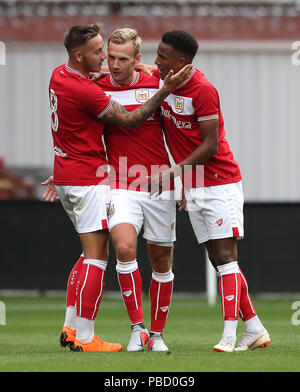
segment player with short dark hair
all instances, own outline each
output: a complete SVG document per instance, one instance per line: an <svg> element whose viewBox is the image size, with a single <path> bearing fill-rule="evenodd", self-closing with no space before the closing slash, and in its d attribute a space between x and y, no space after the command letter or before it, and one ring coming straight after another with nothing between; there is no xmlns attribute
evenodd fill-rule
<svg viewBox="0 0 300 392"><path fill-rule="evenodd" d="M77 49L86 45L89 40L95 37L99 34L101 34L101 24L97 23L93 24L88 24L72 26L64 36L64 45L70 57L73 51Z"/></svg>
<svg viewBox="0 0 300 392"><path fill-rule="evenodd" d="M215 87L209 82L201 71L193 68L190 77L174 90L161 105L167 143L177 166L151 177L152 192L161 192L163 185L168 183L168 179L183 175L187 166L193 168L188 184L184 183L186 206L193 229L199 243L204 243L211 262L218 272L219 278L219 290L224 320L224 328L221 340L214 348L215 351L242 351L268 345L270 341L269 335L257 316L249 295L246 279L239 267L238 262L237 239L244 236L243 221L243 195L240 168L233 156L226 138L219 96ZM195 38L186 32L174 30L164 33L157 49L156 64L158 68L154 73L159 76L162 82L171 68L176 72L192 61L197 47ZM236 329L239 313L245 323L246 331L236 349ZM199 186L199 180L196 168L202 165L204 169L203 186Z"/></svg>
<svg viewBox="0 0 300 392"><path fill-rule="evenodd" d="M49 90L51 113L51 124L55 155L54 166L54 183L63 206L73 223L80 238L84 255L84 262L81 257L82 267L80 273L76 299L76 310L67 312L65 324L61 337L61 343L70 345L74 351L120 351L123 347L117 343L106 343L94 334L94 321L98 311L104 288L104 279L108 256L107 206L109 202L109 188L106 178L108 173L103 173L101 185L97 170L99 166L107 165L106 154L102 140L104 121L132 128L142 124L158 107L174 88L184 80L190 72L190 67L173 76L171 71L163 86L152 98L132 112L128 112L124 107L110 98L93 82L89 78L90 72L99 72L106 55L104 51L104 44L98 25L78 25L71 28L67 33L64 40L69 56L67 64L63 64L54 70L50 81ZM76 327L76 338L73 345L68 336L74 333Z"/></svg>
<svg viewBox="0 0 300 392"><path fill-rule="evenodd" d="M198 42L193 36L186 32L181 30L171 30L173 31L168 31L163 34L160 41L174 48L176 47L176 51L179 53L180 52L184 55L188 62L192 63L193 60L198 50Z"/></svg>

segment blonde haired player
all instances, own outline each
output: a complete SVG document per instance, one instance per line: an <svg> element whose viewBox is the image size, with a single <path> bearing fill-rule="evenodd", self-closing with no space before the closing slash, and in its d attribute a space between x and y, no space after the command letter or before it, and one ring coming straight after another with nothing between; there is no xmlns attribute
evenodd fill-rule
<svg viewBox="0 0 300 392"><path fill-rule="evenodd" d="M53 72L49 86L49 93L51 112L51 124L55 156L54 165L54 183L63 207L72 221L81 241L85 260L79 259L71 273L78 272L79 280L77 295L72 297L72 306L67 302L66 320L61 335L61 345L69 345L73 351L120 351L123 347L118 343L106 343L94 334L94 321L99 309L104 287L104 280L108 257L107 247L108 241L107 218L106 212L109 201L109 188L106 179L107 173L104 172L101 186L97 172L98 167L107 163L102 137L105 122L112 123L134 128L143 123L157 108L166 96L191 73L188 66L181 74L172 76L171 71L163 88L142 106L129 113L124 107L104 94L100 88L89 79L90 72L99 72L106 56L99 25L74 25L66 34L64 41L68 54L68 62L56 68ZM72 283L71 277L67 285Z"/></svg>
<svg viewBox="0 0 300 392"><path fill-rule="evenodd" d="M170 167L169 157L165 147L159 112L152 115L140 126L133 130L112 124L105 127L104 135L109 164L115 171L111 183L111 213L108 222L111 238L116 250L117 263L116 268L122 296L131 322L132 333L126 351L143 351L147 341L150 351L169 351L163 339L163 334L171 304L174 276L172 271L173 257L173 243L175 239L176 204L173 188L166 192L157 199L153 199L143 188L147 177L157 166L157 170ZM97 83L106 94L124 105L128 111L134 110L156 93L159 87L158 78L134 71L141 58L140 50L141 40L135 29L124 28L113 31L108 40L108 63L110 74ZM151 319L150 334L144 323L142 300L142 282L137 257L137 237L143 227L143 236L147 241L148 251L153 271L150 285Z"/></svg>

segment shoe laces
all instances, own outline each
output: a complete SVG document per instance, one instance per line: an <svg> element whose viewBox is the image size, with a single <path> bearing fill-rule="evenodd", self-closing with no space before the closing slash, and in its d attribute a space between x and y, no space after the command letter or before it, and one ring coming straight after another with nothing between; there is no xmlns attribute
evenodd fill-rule
<svg viewBox="0 0 300 392"><path fill-rule="evenodd" d="M163 336L162 333L154 332L150 332L150 336L149 340L163 340Z"/></svg>
<svg viewBox="0 0 300 392"><path fill-rule="evenodd" d="M247 344L251 339L257 335L259 334L256 333L244 332L238 345L238 346L242 346L247 345Z"/></svg>
<svg viewBox="0 0 300 392"><path fill-rule="evenodd" d="M221 340L221 344L226 345L230 345L234 346L236 341L235 337L230 335L226 335L222 336Z"/></svg>

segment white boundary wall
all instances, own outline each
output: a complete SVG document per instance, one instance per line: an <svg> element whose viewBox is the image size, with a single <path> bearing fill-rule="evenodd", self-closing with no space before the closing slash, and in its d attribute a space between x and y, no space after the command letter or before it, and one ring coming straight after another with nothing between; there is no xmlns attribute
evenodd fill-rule
<svg viewBox="0 0 300 392"><path fill-rule="evenodd" d="M227 136L234 154L240 164L243 176L245 197L246 201L298 201L300 197L300 183L299 178L300 156L299 152L300 138L299 104L300 100L300 66L292 65L292 42L213 41L211 42L199 42L199 52L194 62L195 66L202 70L219 91ZM48 92L48 85L52 70L57 66L66 61L66 53L61 44L33 43L8 43L6 45L6 65L0 65L0 156L4 157L7 164L12 167L37 168L52 168L52 141L50 131ZM143 42L142 62L153 64L155 57L157 42Z"/></svg>

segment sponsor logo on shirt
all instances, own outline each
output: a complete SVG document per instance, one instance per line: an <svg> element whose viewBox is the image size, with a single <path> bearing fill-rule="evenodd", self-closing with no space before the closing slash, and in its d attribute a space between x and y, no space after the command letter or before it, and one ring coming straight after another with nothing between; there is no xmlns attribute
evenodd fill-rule
<svg viewBox="0 0 300 392"><path fill-rule="evenodd" d="M54 152L56 156L62 157L66 157L68 155L62 151L59 147L55 146L54 148Z"/></svg>
<svg viewBox="0 0 300 392"><path fill-rule="evenodd" d="M173 120L174 123L177 128L190 129L192 128L192 123L188 121L186 121L178 120L175 116L171 114L170 110L162 108L161 107L162 115L168 119Z"/></svg>

